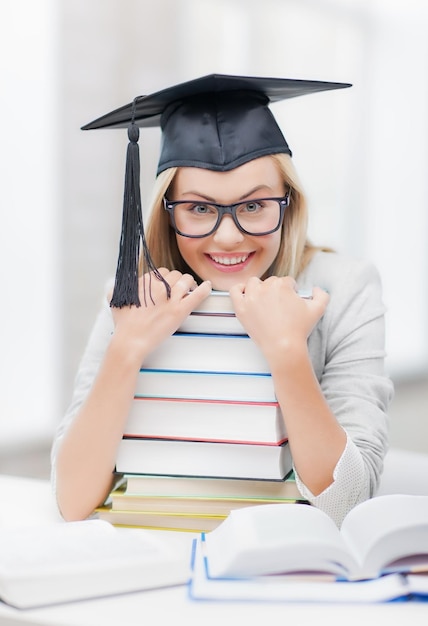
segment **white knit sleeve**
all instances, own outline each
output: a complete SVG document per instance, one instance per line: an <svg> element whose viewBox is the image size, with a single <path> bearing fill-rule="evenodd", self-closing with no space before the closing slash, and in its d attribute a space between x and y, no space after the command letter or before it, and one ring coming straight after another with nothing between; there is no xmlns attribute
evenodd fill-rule
<svg viewBox="0 0 428 626"><path fill-rule="evenodd" d="M335 468L333 475L333 481L323 492L316 496L304 485L297 472L295 472L297 486L302 495L313 505L327 513L339 527L350 509L360 502L369 498L370 486L361 454L358 448L348 435L346 446Z"/></svg>

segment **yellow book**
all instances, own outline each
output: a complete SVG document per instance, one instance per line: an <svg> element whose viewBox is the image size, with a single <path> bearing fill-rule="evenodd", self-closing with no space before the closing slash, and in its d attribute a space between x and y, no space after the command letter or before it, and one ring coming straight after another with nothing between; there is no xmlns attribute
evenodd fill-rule
<svg viewBox="0 0 428 626"><path fill-rule="evenodd" d="M168 513L157 511L144 511L112 510L111 505L107 504L97 508L95 511L96 518L107 521L115 526L136 527L149 529L182 531L195 532L209 532L218 526L226 519L226 515L214 515L194 514L177 512L175 513Z"/></svg>
<svg viewBox="0 0 428 626"><path fill-rule="evenodd" d="M113 511L119 510L149 512L154 511L166 513L183 513L213 515L228 515L231 510L255 505L291 502L294 503L300 501L305 502L302 498L280 497L271 497L207 496L158 495L144 495L127 493L125 484L111 491L110 498Z"/></svg>

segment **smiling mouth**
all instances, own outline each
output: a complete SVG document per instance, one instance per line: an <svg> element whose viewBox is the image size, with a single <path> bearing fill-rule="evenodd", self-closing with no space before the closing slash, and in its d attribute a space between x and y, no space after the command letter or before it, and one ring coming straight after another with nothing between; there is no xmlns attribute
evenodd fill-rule
<svg viewBox="0 0 428 626"><path fill-rule="evenodd" d="M209 254L208 256L216 263L221 265L230 266L238 265L246 262L252 253L248 254L230 256L226 256L216 255Z"/></svg>

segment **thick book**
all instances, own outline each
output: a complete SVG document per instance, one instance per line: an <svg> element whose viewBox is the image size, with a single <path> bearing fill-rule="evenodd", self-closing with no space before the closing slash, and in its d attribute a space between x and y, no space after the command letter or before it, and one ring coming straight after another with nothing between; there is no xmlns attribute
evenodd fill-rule
<svg viewBox="0 0 428 626"><path fill-rule="evenodd" d="M187 553L152 535L134 531L121 532L105 521L92 519L78 522L61 522L18 528L5 528L0 530L0 597L2 601L20 609L24 609L160 587L186 584L190 575L190 566Z"/></svg>
<svg viewBox="0 0 428 626"><path fill-rule="evenodd" d="M228 334L243 335L247 334L241 323L236 316L233 308L231 299L228 292L220 291L213 291L182 323L178 330L182 333Z"/></svg>
<svg viewBox="0 0 428 626"><path fill-rule="evenodd" d="M428 496L386 495L373 498L357 505L347 514L339 530L330 517L321 510L311 506L291 505L265 505L233 510L223 524L209 534L200 538L209 578L240 578L305 573L329 574L337 579L352 581L377 578L385 574L402 573L428 572Z"/></svg>
<svg viewBox="0 0 428 626"><path fill-rule="evenodd" d="M192 574L188 589L190 598L199 601L275 602L294 603L313 603L317 605L329 603L348 603L354 605L358 603L373 603L403 601L428 601L428 575L418 574L411 575L389 574L378 578L358 581L337 580L329 576L293 575L257 576L246 578L214 578L209 575L203 541L194 540L192 555Z"/></svg>
<svg viewBox="0 0 428 626"><path fill-rule="evenodd" d="M179 512L183 513L226 516L234 509L263 504L285 503L290 502L295 503L298 499L287 497L278 498L266 497L252 497L235 496L231 497L207 496L181 496L177 495L159 496L145 496L130 494L126 491L126 486L122 485L111 492L109 498L112 511L132 511L172 513Z"/></svg>
<svg viewBox="0 0 428 626"><path fill-rule="evenodd" d="M157 510L149 511L113 510L110 504L104 504L96 509L94 513L99 520L107 522L116 527L136 528L151 530L161 530L191 532L196 533L209 532L215 529L226 519L226 515L214 515L182 512L178 510L174 512L156 511ZM190 569L190 558L186 561Z"/></svg>
<svg viewBox="0 0 428 626"><path fill-rule="evenodd" d="M233 335L248 335L238 318L234 314L202 313L192 313L184 320L178 329L178 332L183 333L218 334Z"/></svg>
<svg viewBox="0 0 428 626"><path fill-rule="evenodd" d="M213 290L203 301L196 306L192 313L193 314L215 314L234 315L235 313L229 292L225 291L217 291ZM309 299L312 298L312 291L307 289L302 289L297 292L301 297Z"/></svg>
<svg viewBox="0 0 428 626"><path fill-rule="evenodd" d="M270 373L269 366L262 352L255 342L247 335L194 334L177 332L166 339L152 352L145 359L143 369L173 370L182 371L217 372L256 373Z"/></svg>
<svg viewBox="0 0 428 626"><path fill-rule="evenodd" d="M190 371L184 371L141 369L138 375L135 392L135 398L146 397L193 399L256 402L277 402L273 380L271 374L221 373Z"/></svg>
<svg viewBox="0 0 428 626"><path fill-rule="evenodd" d="M292 460L288 443L279 446L271 445L243 444L155 439L145 439L123 438L119 444L116 460L116 471L120 473L151 474L185 476L201 476L223 478L239 478L279 480L288 475L292 469Z"/></svg>
<svg viewBox="0 0 428 626"><path fill-rule="evenodd" d="M226 291L217 291L213 290L207 298L197 305L191 314L217 314L234 315L235 313L229 293Z"/></svg>
<svg viewBox="0 0 428 626"><path fill-rule="evenodd" d="M191 399L167 398L137 398L133 401L124 431L124 436L228 442L278 444L283 443L287 438L285 424L278 403L242 402L229 402L218 400L207 401Z"/></svg>
<svg viewBox="0 0 428 626"><path fill-rule="evenodd" d="M293 471L285 478L281 480L260 480L220 478L164 476L135 474L127 474L123 477L126 484L126 493L131 496L181 496L186 498L197 497L208 498L212 497L225 498L266 498L300 500L302 497L297 486Z"/></svg>
<svg viewBox="0 0 428 626"><path fill-rule="evenodd" d="M224 291L212 291L210 295L196 307L192 313L184 320L178 330L179 332L192 333L236 334L237 335L243 335L247 334L241 323L235 314L229 293ZM300 290L299 295L304 298L311 298L311 292L308 290Z"/></svg>

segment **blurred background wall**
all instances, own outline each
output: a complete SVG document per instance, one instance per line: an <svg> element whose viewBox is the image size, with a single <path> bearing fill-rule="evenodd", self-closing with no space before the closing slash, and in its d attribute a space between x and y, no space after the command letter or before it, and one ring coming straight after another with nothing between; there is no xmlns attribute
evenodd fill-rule
<svg viewBox="0 0 428 626"><path fill-rule="evenodd" d="M0 361L1 375L0 459L39 447L45 456L54 430L69 401L76 369L103 295L106 280L114 274L121 217L126 132L115 130L81 132L81 126L102 114L131 101L136 96L213 72L353 82L352 89L274 104L272 108L287 138L310 203L310 235L313 241L374 261L381 272L387 309L387 368L397 387L391 414L391 443L398 447L428 452L428 106L428 5L420 0L158 0L3 0L0 7L0 62L2 80L0 164L0 266L1 288ZM143 201L149 196L158 155L159 130L153 128L140 133Z"/></svg>

